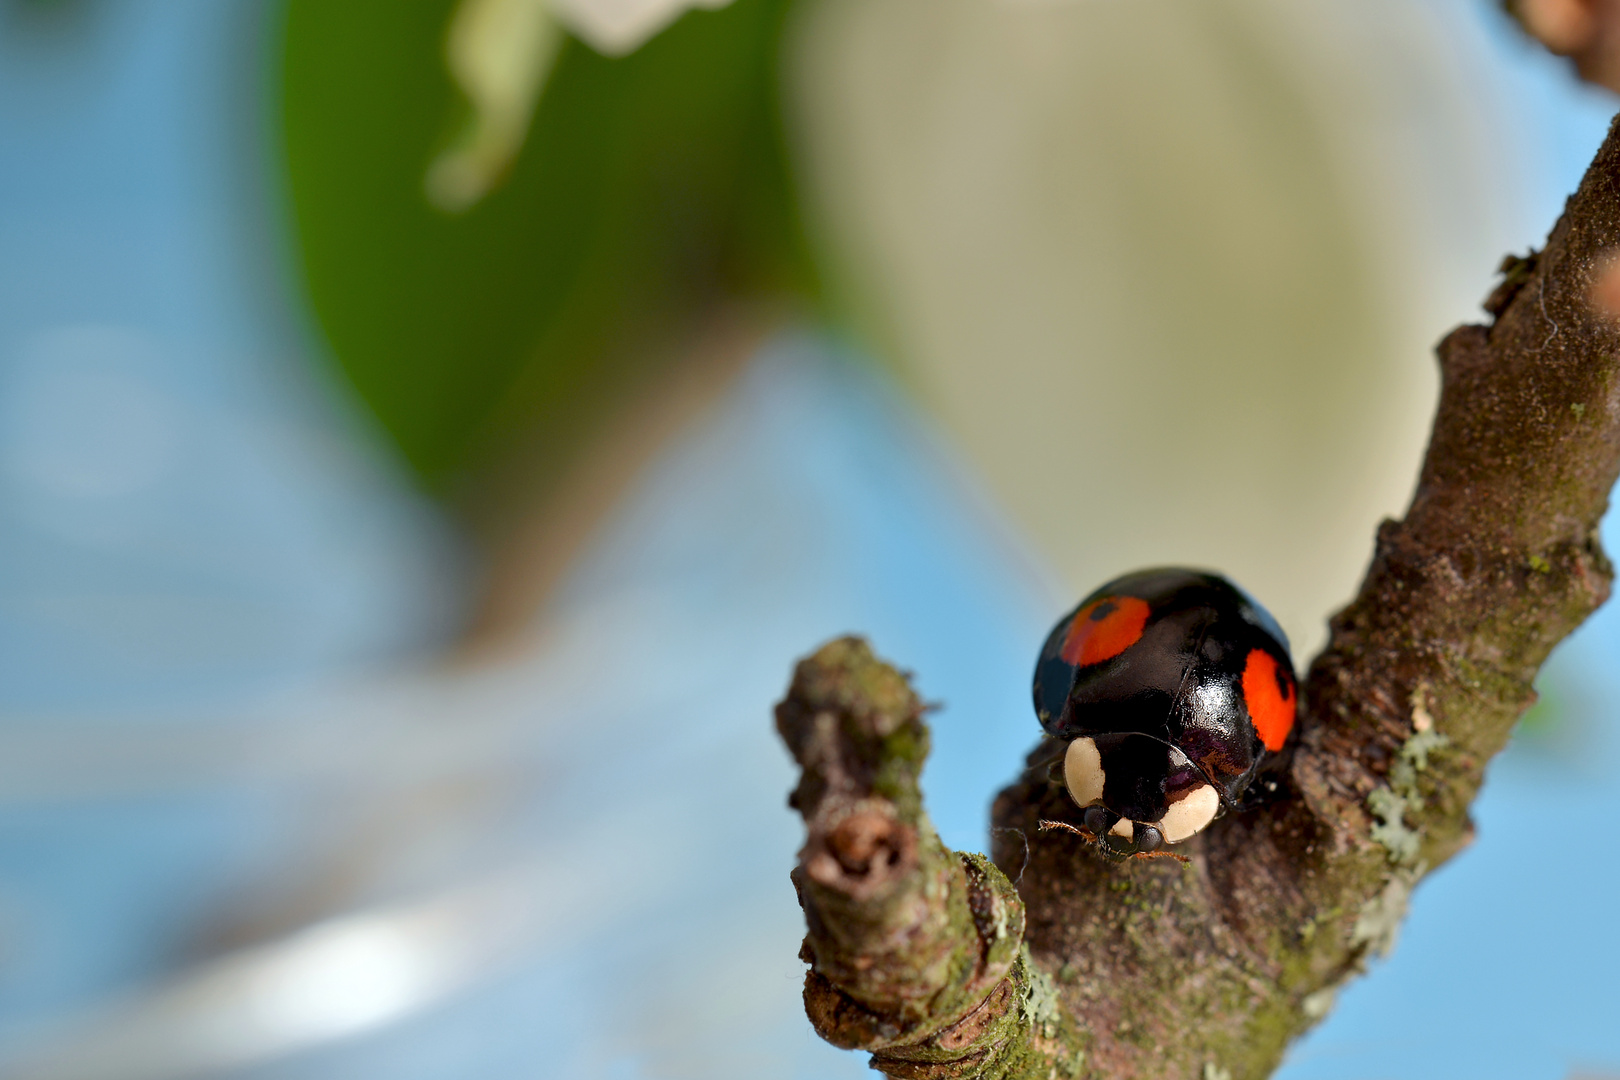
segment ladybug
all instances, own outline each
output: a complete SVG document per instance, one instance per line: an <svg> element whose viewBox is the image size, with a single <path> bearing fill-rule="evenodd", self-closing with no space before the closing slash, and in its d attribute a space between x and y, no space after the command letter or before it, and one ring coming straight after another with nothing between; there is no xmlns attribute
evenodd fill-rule
<svg viewBox="0 0 1620 1080"><path fill-rule="evenodd" d="M1062 773L1068 793L1083 811L1084 829L1114 856L1145 855L1193 836L1225 809L1239 809L1256 777L1277 763L1294 727L1298 692L1286 636L1268 612L1221 576L1176 568L1159 568L1129 574L1100 587L1057 623L1041 651L1033 679L1034 708L1045 733L1066 743Z"/></svg>

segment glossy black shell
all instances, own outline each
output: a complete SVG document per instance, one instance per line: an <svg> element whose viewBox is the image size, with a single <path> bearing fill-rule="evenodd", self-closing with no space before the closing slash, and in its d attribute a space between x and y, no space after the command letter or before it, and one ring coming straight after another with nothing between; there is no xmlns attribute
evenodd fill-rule
<svg viewBox="0 0 1620 1080"><path fill-rule="evenodd" d="M1043 647L1034 676L1034 706L1046 733L1067 742L1083 736L1142 735L1180 750L1220 793L1224 804L1236 807L1265 760L1271 757L1249 715L1242 684L1246 660L1253 649L1265 650L1287 676L1292 707L1294 674L1286 637L1270 614L1221 576L1183 569L1161 568L1132 573L1103 585L1057 622ZM1094 601L1109 597L1134 597L1148 603L1148 616L1139 638L1116 656L1084 666L1069 664L1060 653L1074 617ZM1144 753L1151 745L1132 739L1132 781L1149 803L1175 779L1161 775L1174 767L1165 753Z"/></svg>

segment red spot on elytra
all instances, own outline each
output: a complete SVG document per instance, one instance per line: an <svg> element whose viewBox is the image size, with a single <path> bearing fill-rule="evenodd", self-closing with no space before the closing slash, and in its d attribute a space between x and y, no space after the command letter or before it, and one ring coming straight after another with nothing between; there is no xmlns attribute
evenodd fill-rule
<svg viewBox="0 0 1620 1080"><path fill-rule="evenodd" d="M1108 597L1093 602L1077 612L1070 624L1060 652L1062 659L1069 664L1082 667L1100 663L1119 655L1141 638L1150 610L1146 601L1133 597Z"/></svg>
<svg viewBox="0 0 1620 1080"><path fill-rule="evenodd" d="M1266 748L1274 752L1283 748L1296 716L1294 680L1267 651L1256 648L1248 654L1242 678L1242 690L1252 722Z"/></svg>

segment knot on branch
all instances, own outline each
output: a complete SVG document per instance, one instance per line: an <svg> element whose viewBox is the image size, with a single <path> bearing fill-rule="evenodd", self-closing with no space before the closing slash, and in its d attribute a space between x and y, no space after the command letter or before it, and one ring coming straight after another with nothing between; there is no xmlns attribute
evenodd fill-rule
<svg viewBox="0 0 1620 1080"><path fill-rule="evenodd" d="M890 807L879 800L863 800L818 820L800 857L808 878L823 887L836 890L856 900L868 900L893 887L914 871L918 854L918 835L916 829L899 820Z"/></svg>

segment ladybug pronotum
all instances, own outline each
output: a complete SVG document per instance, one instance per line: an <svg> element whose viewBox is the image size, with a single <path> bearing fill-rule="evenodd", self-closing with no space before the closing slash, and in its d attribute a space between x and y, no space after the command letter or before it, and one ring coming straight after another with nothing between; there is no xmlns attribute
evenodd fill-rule
<svg viewBox="0 0 1620 1080"><path fill-rule="evenodd" d="M1047 734L1067 744L1063 760L1063 784L1083 813L1084 827L1116 856L1147 854L1195 835L1226 808L1238 809L1256 776L1277 760L1294 727L1298 694L1286 637L1271 615L1221 576L1181 569L1144 570L1116 579L1090 595L1055 625L1040 654L1033 685L1036 714Z"/></svg>

